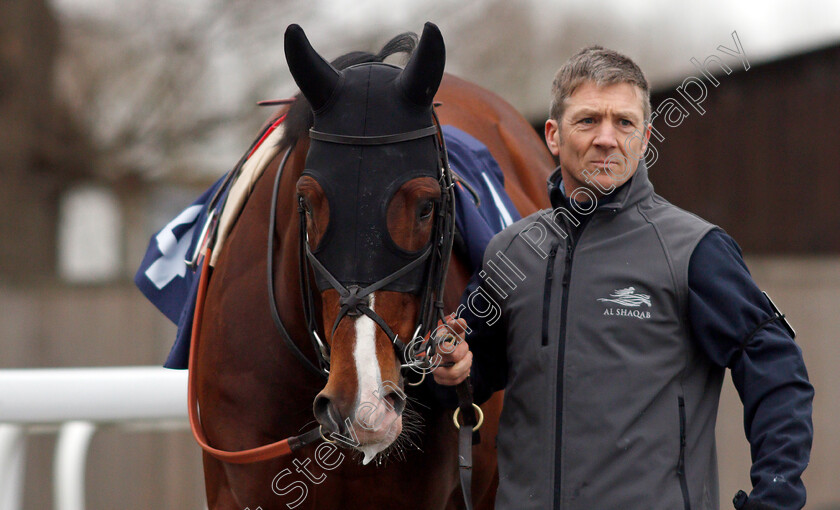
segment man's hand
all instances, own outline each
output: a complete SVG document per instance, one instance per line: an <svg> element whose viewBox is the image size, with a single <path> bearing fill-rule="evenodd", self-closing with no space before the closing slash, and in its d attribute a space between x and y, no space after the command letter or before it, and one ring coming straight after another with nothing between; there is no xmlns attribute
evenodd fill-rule
<svg viewBox="0 0 840 510"><path fill-rule="evenodd" d="M451 314L446 320L446 326L439 325L436 331L438 337L445 337L445 341L437 346L437 352L441 357L441 364L432 373L435 380L438 384L448 386L457 385L466 379L469 375L473 356L467 343L464 339L466 324L464 319L455 319ZM444 366L452 362L452 366Z"/></svg>

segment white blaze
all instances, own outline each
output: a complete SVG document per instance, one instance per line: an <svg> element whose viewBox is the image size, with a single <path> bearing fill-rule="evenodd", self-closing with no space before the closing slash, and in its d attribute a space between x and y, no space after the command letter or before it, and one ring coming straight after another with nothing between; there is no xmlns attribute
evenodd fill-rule
<svg viewBox="0 0 840 510"><path fill-rule="evenodd" d="M357 404L363 402L365 398L377 392L381 385L381 374L377 356L375 339L376 325L372 319L366 315L360 315L355 322L356 339L354 349L354 356L358 378L359 400ZM369 308L374 311L375 292L371 297Z"/></svg>
<svg viewBox="0 0 840 510"><path fill-rule="evenodd" d="M383 386L382 377L376 351L376 323L365 314L355 319L355 328L356 336L353 353L358 377L358 392L352 425L361 444L356 448L364 454L363 464L368 464L380 452L387 448L399 435L402 430L401 416L395 412L393 404L384 398L388 392ZM374 309L375 294L371 294L370 309ZM389 385L393 389L393 382Z"/></svg>
<svg viewBox="0 0 840 510"><path fill-rule="evenodd" d="M376 352L376 344L375 340L376 326L374 321L366 315L360 315L355 322L356 339L354 349L354 357L358 379L358 391L357 406L365 402L376 403L375 399L381 385L381 373ZM368 464L382 448L381 445L373 444L358 447L364 454L363 464ZM375 304L375 292L371 297L369 308L373 311ZM354 419L354 426L358 425Z"/></svg>

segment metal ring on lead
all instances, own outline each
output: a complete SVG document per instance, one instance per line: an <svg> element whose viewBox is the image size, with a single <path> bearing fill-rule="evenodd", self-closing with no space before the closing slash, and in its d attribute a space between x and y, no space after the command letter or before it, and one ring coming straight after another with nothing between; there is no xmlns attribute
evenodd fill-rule
<svg viewBox="0 0 840 510"><path fill-rule="evenodd" d="M416 339L419 332L423 326L423 324L421 323L419 323L416 328L413 334L412 339L412 340Z"/></svg>
<svg viewBox="0 0 840 510"><path fill-rule="evenodd" d="M319 425L319 433L321 437L325 442L329 443L333 443L337 442L335 440L327 439L324 435L322 429L322 425Z"/></svg>
<svg viewBox="0 0 840 510"><path fill-rule="evenodd" d="M477 423L472 430L476 431L483 425L484 417L483 411L481 409L476 403L472 403L473 408L474 408L478 415L478 419ZM460 430L461 426L458 421L458 416L460 411L460 407L454 411L453 416L453 421L457 429Z"/></svg>
<svg viewBox="0 0 840 510"><path fill-rule="evenodd" d="M403 358L407 360L409 353L407 352L410 348L413 351L414 342L419 338L417 336L423 325L420 323L416 328L412 336L412 340L406 345L403 351ZM400 369L420 367L422 362L411 352L411 362L401 363ZM409 382L406 383L411 386L416 386L422 383L425 377L425 369L423 369L423 376L419 382L413 384ZM392 342L395 346L399 335L397 334Z"/></svg>
<svg viewBox="0 0 840 510"><path fill-rule="evenodd" d="M414 383L409 382L411 381L406 380L406 384L410 386L418 386L423 383L424 380L426 376L426 371L424 370L423 369L421 378L418 382Z"/></svg>
<svg viewBox="0 0 840 510"><path fill-rule="evenodd" d="M322 356L329 364L330 358L330 354L326 345L320 338L315 330L312 330L311 333L314 337L317 343Z"/></svg>

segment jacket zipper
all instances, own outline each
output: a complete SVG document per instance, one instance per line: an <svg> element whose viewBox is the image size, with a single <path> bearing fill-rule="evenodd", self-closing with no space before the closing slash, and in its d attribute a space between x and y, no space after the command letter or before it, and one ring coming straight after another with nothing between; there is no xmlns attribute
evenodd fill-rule
<svg viewBox="0 0 840 510"><path fill-rule="evenodd" d="M679 413L680 437L680 448L677 472L684 502L684 509L687 510L691 509L685 470L685 458L686 436L686 421L684 397L679 395L678 399Z"/></svg>
<svg viewBox="0 0 840 510"><path fill-rule="evenodd" d="M554 264L557 253L559 247L559 243L555 243L551 248L548 257L544 290L543 303L542 328L542 346L548 346L548 325L550 313L551 295L551 287L553 279L554 268Z"/></svg>
<svg viewBox="0 0 840 510"><path fill-rule="evenodd" d="M562 454L562 432L564 375L568 300L573 255L576 243L574 232L564 219L569 234L566 241L566 252L564 268L562 279L562 292L560 316L560 327L557 363L558 376L557 381L556 427L557 433L555 444L555 471L554 476L555 508L562 508L561 485L562 478L561 464ZM577 238L579 239L587 222L585 220L579 227Z"/></svg>

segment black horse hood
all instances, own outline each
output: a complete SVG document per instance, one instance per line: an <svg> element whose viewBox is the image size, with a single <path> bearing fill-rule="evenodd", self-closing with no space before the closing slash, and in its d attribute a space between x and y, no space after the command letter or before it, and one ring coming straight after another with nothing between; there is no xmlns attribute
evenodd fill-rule
<svg viewBox="0 0 840 510"><path fill-rule="evenodd" d="M342 285L369 285L398 270L420 254L403 251L388 235L386 212L391 198L400 186L409 180L420 177L440 178L440 162L434 136L430 135L399 142L370 145L312 139L306 161L304 174L312 177L321 185L328 200L330 211L329 225L320 243L312 252ZM313 132L350 137L377 137L412 132L433 126L432 101L442 78L445 56L443 41L438 28L428 22L418 46L404 69L389 64L375 63L358 64L338 72L312 49L301 28L293 24L286 31L286 56L292 75L314 111ZM423 271L422 266L384 289L405 292L418 292L422 285ZM322 277L315 276L320 290L330 287Z"/></svg>

